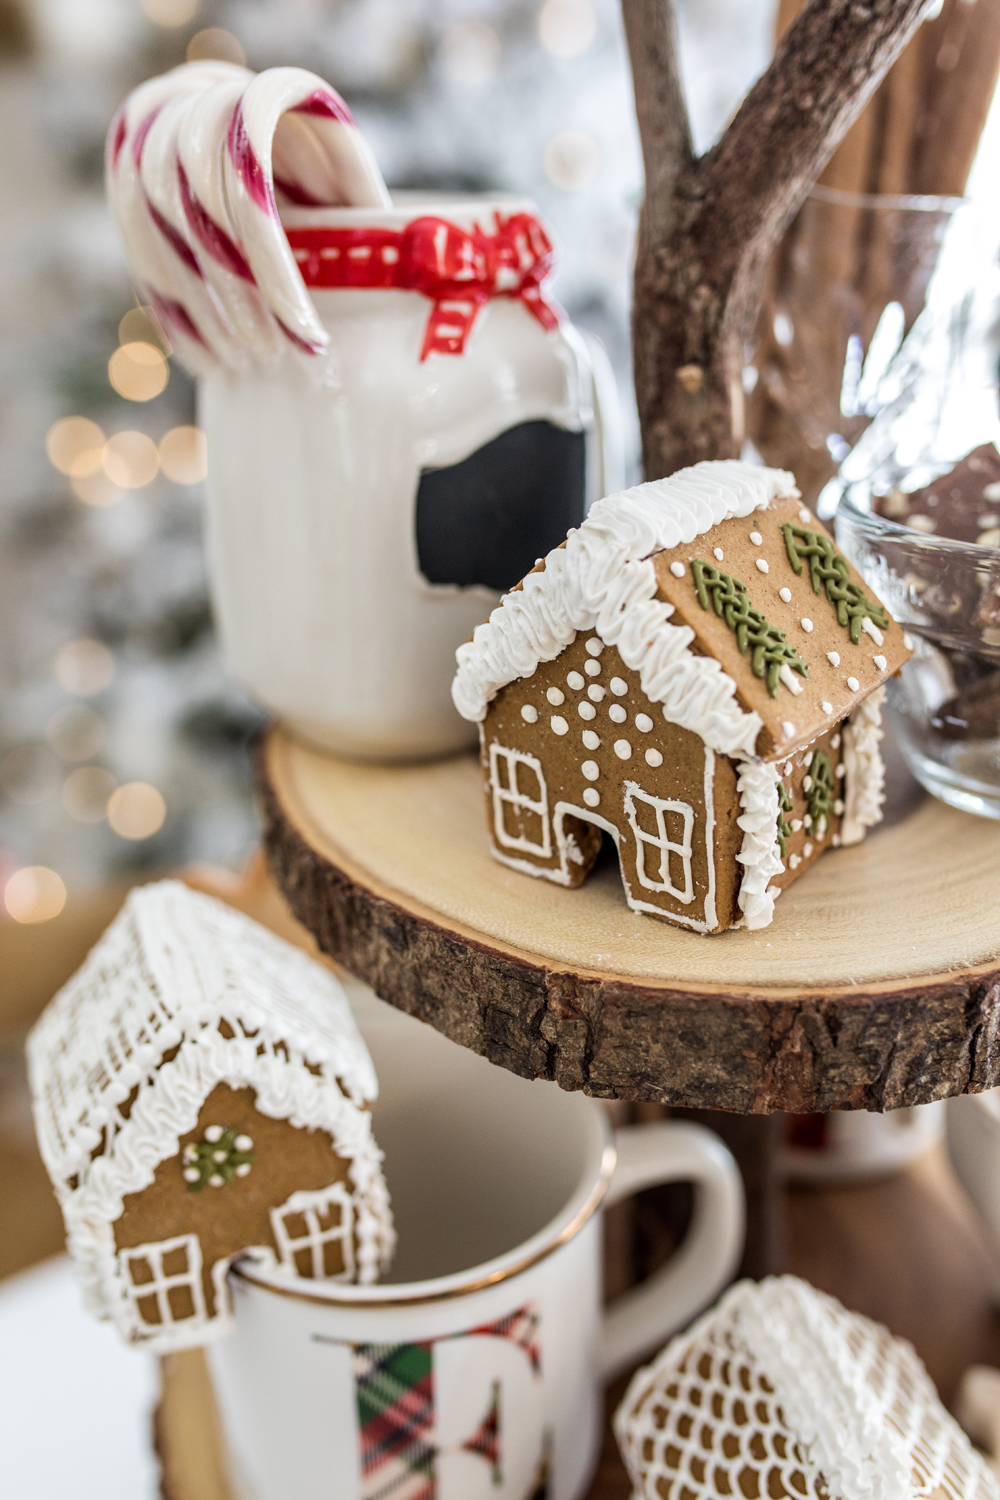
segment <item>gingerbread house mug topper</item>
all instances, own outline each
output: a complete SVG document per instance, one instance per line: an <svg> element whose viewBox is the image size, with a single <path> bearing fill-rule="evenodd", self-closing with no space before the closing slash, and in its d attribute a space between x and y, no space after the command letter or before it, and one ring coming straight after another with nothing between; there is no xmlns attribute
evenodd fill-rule
<svg viewBox="0 0 1000 1500"><path fill-rule="evenodd" d="M357 756L388 760L447 753L470 739L449 698L454 650L509 586L566 534L607 486L596 384L594 355L546 291L556 252L532 203L508 197L400 195L392 201L342 99L312 73L282 67L255 76L221 64L190 64L140 86L127 100L109 131L107 185L141 297L156 306L179 355L200 378L199 413L209 443L208 546L214 604L229 664L260 700L314 742Z"/></svg>
<svg viewBox="0 0 1000 1500"><path fill-rule="evenodd" d="M759 929L771 923L776 897L828 847L857 842L880 817L883 776L879 747L883 685L910 654L904 634L801 502L792 475L736 461L705 463L599 501L561 546L544 557L459 650L452 696L462 716L479 724L491 849L497 859L516 870L572 887L586 879L606 833L616 843L628 905L699 933L718 933L737 924Z"/></svg>
<svg viewBox="0 0 1000 1500"><path fill-rule="evenodd" d="M28 1038L28 1059L38 1141L64 1215L68 1243L91 1312L114 1321L126 1340L163 1351L201 1344L226 1332L232 1318L226 1274L234 1257L247 1253L280 1277L374 1282L387 1264L395 1242L391 1214L368 1106L378 1091L374 1070L339 983L328 970L248 918L176 882L166 881L136 890L80 969L50 1004Z"/></svg>
<svg viewBox="0 0 1000 1500"><path fill-rule="evenodd" d="M670 1342L652 1364L636 1373L615 1416L615 1434L632 1481L635 1500L661 1500L672 1495L694 1500L728 1500L734 1496L815 1500L1000 1500L998 1479L941 1402L927 1372L910 1345L797 1278L784 1276L734 1285L708 1314Z"/></svg>

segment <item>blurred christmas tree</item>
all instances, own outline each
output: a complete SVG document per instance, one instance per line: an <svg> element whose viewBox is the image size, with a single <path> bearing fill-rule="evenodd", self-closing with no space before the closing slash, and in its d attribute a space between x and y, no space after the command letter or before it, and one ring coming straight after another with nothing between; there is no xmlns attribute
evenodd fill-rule
<svg viewBox="0 0 1000 1500"><path fill-rule="evenodd" d="M172 360L160 330L136 304L102 188L103 131L120 99L140 80L194 56L244 57L255 70L287 63L311 67L345 94L392 187L513 191L534 198L562 243L556 294L578 325L602 339L623 394L628 473L638 478L628 335L629 270L642 173L617 0L269 0L0 0L0 117L5 145L0 171L0 213L5 251L0 273L0 873L9 914L29 921L57 910L65 889L121 872L172 867L193 860L237 862L255 836L246 748L261 716L224 670L213 636L201 539L201 484L205 463L191 382ZM679 8L684 66L698 148L708 145L768 57L775 0L686 0Z"/></svg>

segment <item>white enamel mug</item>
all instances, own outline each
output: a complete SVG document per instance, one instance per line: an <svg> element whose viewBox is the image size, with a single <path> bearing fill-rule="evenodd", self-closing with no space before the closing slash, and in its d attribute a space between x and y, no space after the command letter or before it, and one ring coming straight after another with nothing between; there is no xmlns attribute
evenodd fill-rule
<svg viewBox="0 0 1000 1500"><path fill-rule="evenodd" d="M611 367L566 320L547 328L517 296L498 294L481 304L458 353L423 349L436 304L418 290L309 286L330 341L329 353L306 362L292 353L276 363L222 369L199 383L199 417L208 439L208 556L214 608L228 665L261 702L313 743L348 755L382 761L448 754L475 741L475 729L459 717L450 699L455 650L523 575L582 518L584 507L620 480ZM403 237L416 222L437 221L459 235L534 213L530 202L501 197L403 195L388 209L287 209L281 219L290 233ZM343 254L376 252L365 244ZM342 254L328 247L309 254Z"/></svg>
<svg viewBox="0 0 1000 1500"><path fill-rule="evenodd" d="M602 1383L659 1345L726 1286L739 1262L744 1234L744 1190L734 1160L716 1136L695 1124L663 1122L611 1132L602 1106L582 1096L513 1076L387 1008L384 1018L359 1018L379 1075L380 1095L373 1116L396 1216L399 1244L391 1274L376 1287L283 1280L245 1261L232 1276L236 1325L231 1336L207 1348L234 1492L239 1500L432 1500L575 1500L585 1492L597 1459L602 1432ZM666 1268L601 1311L601 1207L650 1185L675 1180L695 1182L695 1211L687 1239Z"/></svg>

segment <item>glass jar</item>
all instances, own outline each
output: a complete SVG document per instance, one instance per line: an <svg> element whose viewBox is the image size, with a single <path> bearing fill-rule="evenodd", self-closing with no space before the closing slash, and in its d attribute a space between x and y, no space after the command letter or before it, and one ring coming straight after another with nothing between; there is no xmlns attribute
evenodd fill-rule
<svg viewBox="0 0 1000 1500"><path fill-rule="evenodd" d="M978 814L1000 819L1000 401L998 397L996 236L991 234L985 253L982 226L970 219L937 273L938 290L884 378L880 413L840 470L836 530L839 545L911 636L915 654L889 686L888 709L903 753L916 779L943 801ZM965 541L946 536L960 510L972 525Z"/></svg>

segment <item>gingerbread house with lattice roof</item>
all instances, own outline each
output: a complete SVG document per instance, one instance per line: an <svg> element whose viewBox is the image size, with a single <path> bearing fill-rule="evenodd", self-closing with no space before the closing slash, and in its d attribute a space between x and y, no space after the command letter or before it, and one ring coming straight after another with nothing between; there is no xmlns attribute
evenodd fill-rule
<svg viewBox="0 0 1000 1500"><path fill-rule="evenodd" d="M998 1479L943 1404L912 1346L794 1276L736 1283L710 1312L666 1346L653 1363L635 1374L614 1419L615 1434L631 1479L635 1499L731 1500L739 1496L765 1500L1000 1500Z"/></svg>
<svg viewBox="0 0 1000 1500"><path fill-rule="evenodd" d="M249 1254L280 1277L375 1281L394 1247L392 1220L368 1106L378 1092L374 1069L340 986L329 970L236 911L173 880L135 890L80 969L48 1006L28 1039L29 1070L38 1140L66 1220L67 1240L90 1310L115 1322L126 1340L163 1352L205 1342L225 1331L232 1316L226 1274L235 1257Z"/></svg>
<svg viewBox="0 0 1000 1500"><path fill-rule="evenodd" d="M769 925L778 894L829 847L858 842L881 815L883 771L879 748L884 685L911 653L903 632L801 501L792 474L735 461L705 462L597 502L581 526L536 566L459 651L453 697L460 714L479 723L489 834L494 857L513 868L572 888L587 878L606 834L616 845L628 905L701 934Z"/></svg>

